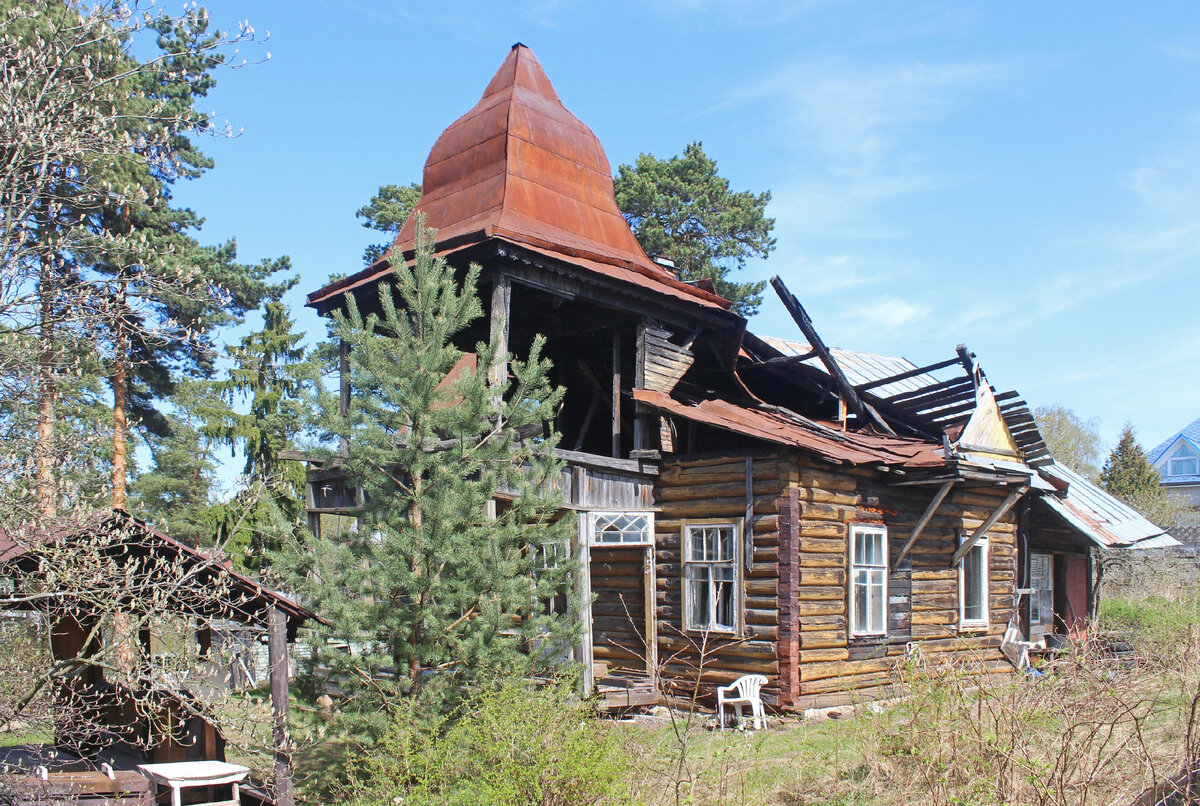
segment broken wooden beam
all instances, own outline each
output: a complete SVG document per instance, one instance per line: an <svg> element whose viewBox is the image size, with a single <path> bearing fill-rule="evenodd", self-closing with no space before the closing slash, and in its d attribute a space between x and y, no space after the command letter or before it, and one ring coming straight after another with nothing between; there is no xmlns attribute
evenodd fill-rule
<svg viewBox="0 0 1200 806"><path fill-rule="evenodd" d="M905 380L925 374L959 363L960 359L956 357L926 366L917 368L856 386L856 390L861 392Z"/></svg>
<svg viewBox="0 0 1200 806"><path fill-rule="evenodd" d="M1012 490L1007 497L970 536L967 540L962 543L953 555L950 563L951 567L957 565L961 560L980 540L986 533L1012 506L1029 488L1021 486Z"/></svg>
<svg viewBox="0 0 1200 806"><path fill-rule="evenodd" d="M907 540L900 550L892 566L893 572L897 570L901 562L911 549L955 483L953 479L943 483L912 530Z"/></svg>
<svg viewBox="0 0 1200 806"><path fill-rule="evenodd" d="M810 318L801 304L777 275L769 281L785 307L804 335L813 351L816 352L832 378L841 398L850 412L854 414L860 422L864 420L866 413L856 391L846 377L827 347L818 335Z"/></svg>

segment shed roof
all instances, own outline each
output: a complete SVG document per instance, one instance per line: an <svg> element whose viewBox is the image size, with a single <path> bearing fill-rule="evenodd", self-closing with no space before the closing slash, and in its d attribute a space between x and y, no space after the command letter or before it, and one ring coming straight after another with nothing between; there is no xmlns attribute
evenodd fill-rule
<svg viewBox="0 0 1200 806"><path fill-rule="evenodd" d="M564 106L533 52L517 43L490 82L477 104L442 133L430 152L424 168L423 192L414 210L425 215L425 225L437 229L436 248L440 252L494 238L545 250L594 272L596 263L620 270L618 278L705 307L728 310L730 303L717 295L679 280L675 273L647 258L615 202L610 164L596 135ZM320 307L321 303L388 275L390 260L410 256L415 247L415 215L408 219L386 256L368 268L308 295L308 305Z"/></svg>
<svg viewBox="0 0 1200 806"><path fill-rule="evenodd" d="M108 510L70 519L62 518L54 529L28 533L18 540L10 531L0 531L0 564L17 563L32 552L35 541L58 539L69 540L88 533L106 532L118 535L123 546L149 552L158 552L180 558L187 569L186 575L191 585L206 586L217 576L226 576L231 593L228 617L244 619L262 615L269 607L276 606L286 614L290 632L306 620L323 621L316 614L279 593L264 586L249 577L154 528L143 521L121 510ZM124 558L136 553L125 549Z"/></svg>
<svg viewBox="0 0 1200 806"><path fill-rule="evenodd" d="M1042 500L1078 530L1102 548L1155 548L1179 545L1177 541L1164 529L1155 525L1133 509L1064 465L1056 462L1038 469L1039 474L1051 481L1061 493L1045 495Z"/></svg>

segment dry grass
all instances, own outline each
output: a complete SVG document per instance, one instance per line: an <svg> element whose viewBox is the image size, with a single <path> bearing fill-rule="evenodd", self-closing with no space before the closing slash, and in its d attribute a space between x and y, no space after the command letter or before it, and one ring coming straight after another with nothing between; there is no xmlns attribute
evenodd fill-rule
<svg viewBox="0 0 1200 806"><path fill-rule="evenodd" d="M1180 784L1186 771L1200 769L1200 578L1194 558L1129 557L1116 562L1106 583L1104 614L1094 633L1114 630L1138 651L1134 657L1114 657L1109 642L1099 640L1076 647L1033 676L1018 674L978 678L964 662L917 666L899 671L896 684L907 696L882 708L857 708L837 721L788 722L760 734L712 733L695 721L685 742L672 727L620 726L632 760L630 788L636 802L650 804L776 804L780 806L849 806L853 804L1044 804L1051 806L1123 803L1200 804L1199 790L1188 795Z"/></svg>

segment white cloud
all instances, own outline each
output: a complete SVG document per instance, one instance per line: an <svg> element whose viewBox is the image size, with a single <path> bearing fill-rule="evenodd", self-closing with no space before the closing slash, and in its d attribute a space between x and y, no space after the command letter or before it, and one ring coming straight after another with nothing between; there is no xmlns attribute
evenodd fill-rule
<svg viewBox="0 0 1200 806"><path fill-rule="evenodd" d="M912 330L914 326L929 317L931 310L927 304L889 295L870 301L860 302L844 312L840 318L848 330L855 338L846 340L848 344L861 343L870 343L872 337L886 336L895 332Z"/></svg>

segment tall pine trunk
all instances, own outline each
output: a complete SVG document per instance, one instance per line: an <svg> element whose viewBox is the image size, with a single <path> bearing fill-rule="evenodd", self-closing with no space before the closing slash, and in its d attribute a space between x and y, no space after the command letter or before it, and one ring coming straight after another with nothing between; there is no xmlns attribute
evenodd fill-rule
<svg viewBox="0 0 1200 806"><path fill-rule="evenodd" d="M125 304L125 290L122 286L117 308L118 316L115 335L112 382L113 388L113 444L112 467L112 507L123 511L126 507L127 449L126 433L127 427L127 398L129 378L129 346L122 320Z"/></svg>
<svg viewBox="0 0 1200 806"><path fill-rule="evenodd" d="M128 381L127 358L122 346L118 344L118 351L114 361L114 369L112 378L114 397L113 422L112 489L112 505L114 509L125 509L126 503L127 450L126 435L127 420L126 403Z"/></svg>
<svg viewBox="0 0 1200 806"><path fill-rule="evenodd" d="M42 256L38 292L40 298L37 370L37 439L35 448L36 500L38 512L44 518L50 519L56 516L57 491L55 480L56 446L56 382L54 361L55 347L54 302L54 284L50 274L50 257Z"/></svg>
<svg viewBox="0 0 1200 806"><path fill-rule="evenodd" d="M409 668L410 695L415 697L421 690L423 668L420 658L419 649L424 641L423 630L423 621L426 602L426 595L423 591L419 599L418 616L414 621L410 637L410 648L411 652ZM411 480L413 499L410 508L409 518L414 537L411 565L413 576L418 577L422 574L420 531L423 524L423 513L420 501L423 485L423 478L418 474L414 474Z"/></svg>

